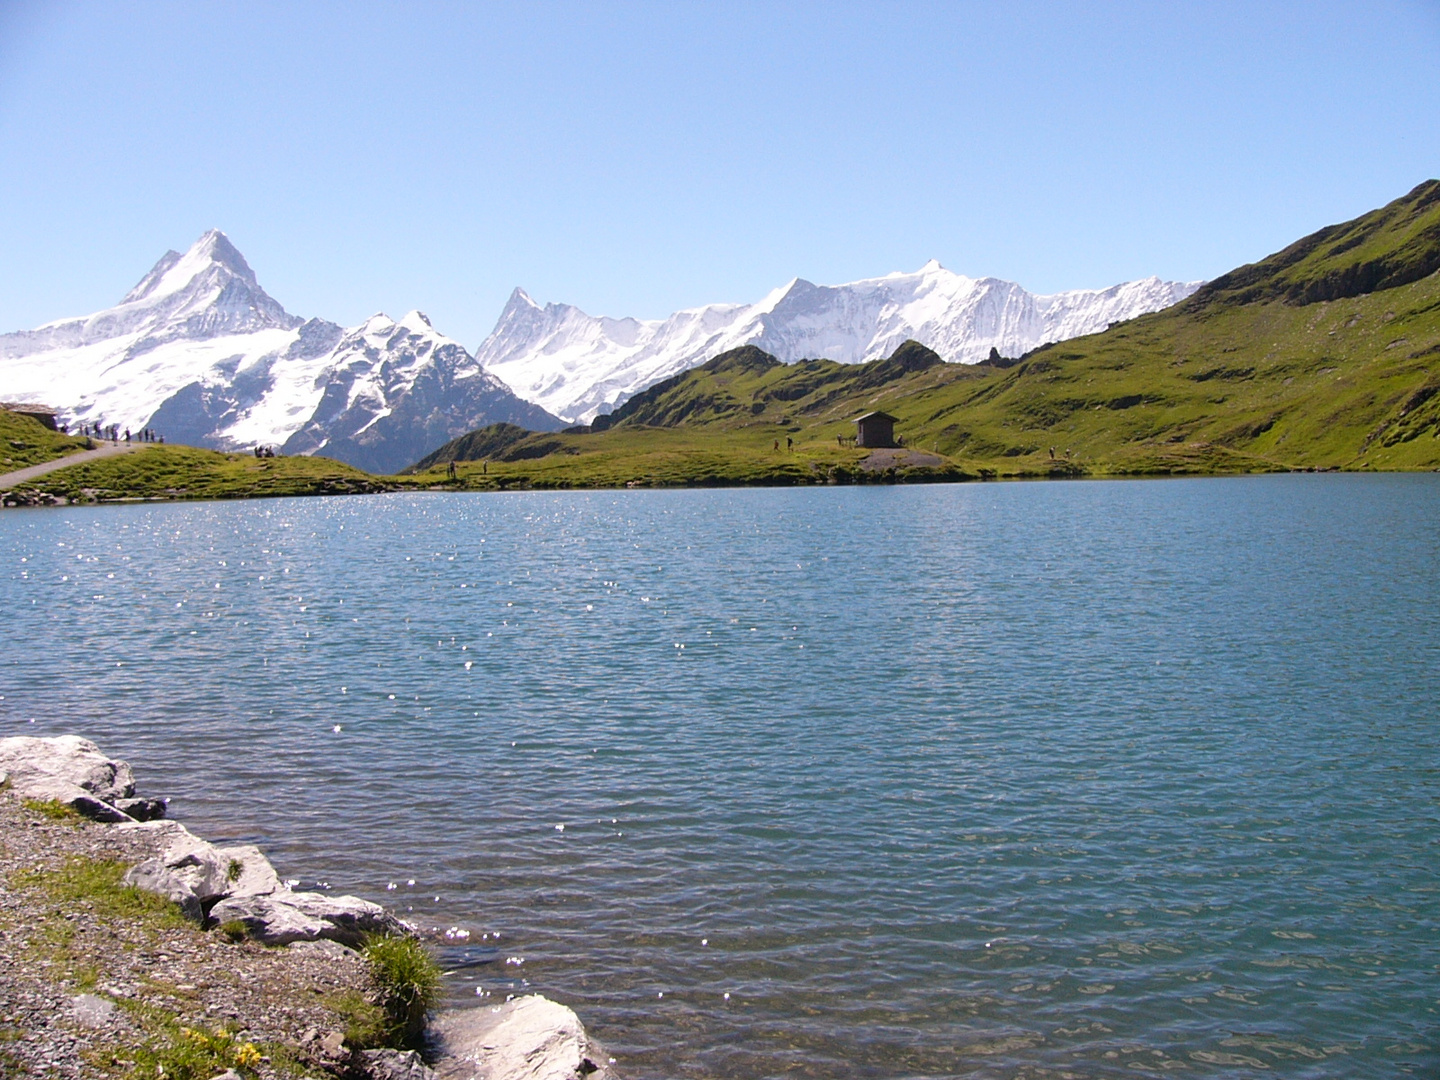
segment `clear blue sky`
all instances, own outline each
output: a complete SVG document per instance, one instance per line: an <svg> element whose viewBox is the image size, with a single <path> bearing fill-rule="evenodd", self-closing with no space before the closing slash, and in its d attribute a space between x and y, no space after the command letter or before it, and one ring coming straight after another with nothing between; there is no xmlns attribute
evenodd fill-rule
<svg viewBox="0 0 1440 1080"><path fill-rule="evenodd" d="M1005 277L1036 291L1102 286L1140 276L1203 279L1264 255L1315 228L1371 209L1440 174L1440 2L1138 3L544 3L489 4L0 2L0 331L113 305L167 248L183 249L209 226L225 230L287 309L352 325L375 311L426 310L440 330L474 348L490 330L512 286L598 314L652 317L705 302L754 300L796 275L827 284L918 267L932 256L959 273Z"/></svg>

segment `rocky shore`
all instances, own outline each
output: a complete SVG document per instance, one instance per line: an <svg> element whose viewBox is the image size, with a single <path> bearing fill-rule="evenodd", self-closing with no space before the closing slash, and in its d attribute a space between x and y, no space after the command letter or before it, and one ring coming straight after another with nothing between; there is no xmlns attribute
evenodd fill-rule
<svg viewBox="0 0 1440 1080"><path fill-rule="evenodd" d="M132 769L81 737L0 739L0 1025L0 1077L213 1079L472 1080L611 1080L613 1061L566 1007L535 995L479 1007L435 1012L404 1039L383 1022L394 993L377 967L375 942L417 940L418 931L384 908L356 897L293 891L254 845L214 846L168 818L166 800L136 796Z"/></svg>

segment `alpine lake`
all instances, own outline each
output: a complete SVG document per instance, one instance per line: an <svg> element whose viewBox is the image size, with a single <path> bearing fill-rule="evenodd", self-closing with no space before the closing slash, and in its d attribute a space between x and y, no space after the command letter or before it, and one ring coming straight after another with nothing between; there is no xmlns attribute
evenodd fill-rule
<svg viewBox="0 0 1440 1080"><path fill-rule="evenodd" d="M450 1002L480 1004L538 991L573 1007L628 1077L1391 1077L1440 1071L1440 476L1422 474L782 489L394 495L17 510L0 513L0 735L80 733L134 765L144 794L173 796L171 814L208 839L259 843L286 878L383 902L422 926L451 931L440 950Z"/></svg>

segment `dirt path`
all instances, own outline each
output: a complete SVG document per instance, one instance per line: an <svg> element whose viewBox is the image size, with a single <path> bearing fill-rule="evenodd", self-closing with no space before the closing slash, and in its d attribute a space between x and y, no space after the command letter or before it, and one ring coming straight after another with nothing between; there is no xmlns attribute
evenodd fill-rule
<svg viewBox="0 0 1440 1080"><path fill-rule="evenodd" d="M945 463L944 459L933 453L904 448L886 448L873 450L860 462L860 467L868 473L893 468L937 467Z"/></svg>
<svg viewBox="0 0 1440 1080"><path fill-rule="evenodd" d="M94 449L69 455L53 460L0 475L0 490L5 490L17 485L65 467L129 452L139 448L144 444L118 442L112 443L103 443Z"/></svg>

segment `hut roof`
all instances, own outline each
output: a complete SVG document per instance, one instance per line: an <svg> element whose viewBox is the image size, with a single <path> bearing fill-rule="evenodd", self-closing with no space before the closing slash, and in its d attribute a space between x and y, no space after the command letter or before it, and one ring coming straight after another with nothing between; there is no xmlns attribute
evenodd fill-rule
<svg viewBox="0 0 1440 1080"><path fill-rule="evenodd" d="M0 409L17 413L36 414L53 416L57 413L57 409L47 405L34 403L0 402Z"/></svg>
<svg viewBox="0 0 1440 1080"><path fill-rule="evenodd" d="M871 411L855 418L855 422L859 422L865 420L875 418L888 420L892 422L898 422L898 418L882 411Z"/></svg>

